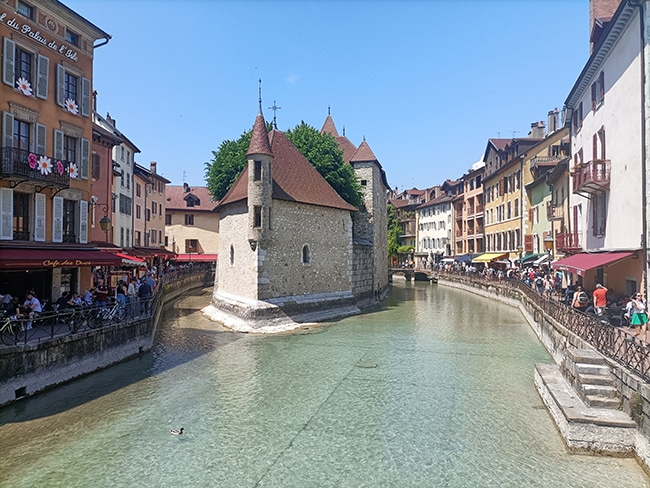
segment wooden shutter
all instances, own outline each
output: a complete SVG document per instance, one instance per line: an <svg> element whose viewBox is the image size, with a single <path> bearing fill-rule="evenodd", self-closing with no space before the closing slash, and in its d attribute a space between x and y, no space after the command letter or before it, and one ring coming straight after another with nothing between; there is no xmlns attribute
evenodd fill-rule
<svg viewBox="0 0 650 488"><path fill-rule="evenodd" d="M592 160L595 161L598 159L598 139L597 134L593 134L592 141Z"/></svg>
<svg viewBox="0 0 650 488"><path fill-rule="evenodd" d="M41 193L36 193L35 196L34 229L34 241L44 242L46 235L46 196Z"/></svg>
<svg viewBox="0 0 650 488"><path fill-rule="evenodd" d="M64 156L64 133L60 130L54 129L54 148L53 155L55 159L59 160L63 160Z"/></svg>
<svg viewBox="0 0 650 488"><path fill-rule="evenodd" d="M86 117L90 117L91 103L91 84L90 80L86 78L82 78L81 81L81 115Z"/></svg>
<svg viewBox="0 0 650 488"><path fill-rule="evenodd" d="M80 200L79 203L79 233L78 231L79 239L79 243L86 244L88 241L88 201Z"/></svg>
<svg viewBox="0 0 650 488"><path fill-rule="evenodd" d="M43 99L47 99L48 95L48 87L49 65L49 59L42 55L38 55L37 62L37 72L36 93L36 97Z"/></svg>
<svg viewBox="0 0 650 488"><path fill-rule="evenodd" d="M60 106L64 106L65 98L64 84L65 76L65 69L62 65L58 64L56 72L56 103Z"/></svg>
<svg viewBox="0 0 650 488"><path fill-rule="evenodd" d="M81 152L79 164L80 176L81 179L89 179L89 168L90 148L90 144L89 139L81 138Z"/></svg>
<svg viewBox="0 0 650 488"><path fill-rule="evenodd" d="M47 151L46 150L46 126L37 122L36 127L36 145L35 152L39 155L46 155Z"/></svg>
<svg viewBox="0 0 650 488"><path fill-rule="evenodd" d="M524 250L527 252L532 252L534 247L533 235L531 234L525 234L524 237Z"/></svg>
<svg viewBox="0 0 650 488"><path fill-rule="evenodd" d="M63 204L64 202L62 197L53 197L53 219L52 238L52 242L61 243L63 240Z"/></svg>
<svg viewBox="0 0 650 488"><path fill-rule="evenodd" d="M591 96L592 110L596 110L595 109L597 105L597 82L593 82L591 86Z"/></svg>
<svg viewBox="0 0 650 488"><path fill-rule="evenodd" d="M3 74L2 78L4 83L13 87L15 86L15 43L10 39L5 37L3 40Z"/></svg>
<svg viewBox="0 0 650 488"><path fill-rule="evenodd" d="M13 240L13 190L9 188L0 188L0 240Z"/></svg>
<svg viewBox="0 0 650 488"><path fill-rule="evenodd" d="M12 113L6 112L2 112L3 116L2 120L3 124L2 131L3 136L2 139L2 145L6 148L13 148L13 129L14 117Z"/></svg>

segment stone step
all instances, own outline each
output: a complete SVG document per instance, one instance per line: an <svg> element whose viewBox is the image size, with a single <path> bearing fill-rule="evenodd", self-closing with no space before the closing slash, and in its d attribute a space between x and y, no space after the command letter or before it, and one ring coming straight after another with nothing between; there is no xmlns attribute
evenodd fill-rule
<svg viewBox="0 0 650 488"><path fill-rule="evenodd" d="M577 374L588 374L604 376L610 375L611 371L609 367L605 365L601 365L593 363L575 363Z"/></svg>
<svg viewBox="0 0 650 488"><path fill-rule="evenodd" d="M614 398L617 394L617 390L612 386L602 385L582 384L582 391L587 397L592 396L599 396L607 398Z"/></svg>
<svg viewBox="0 0 650 488"><path fill-rule="evenodd" d="M606 385L610 386L614 383L610 374L606 375L582 374L578 374L578 380L580 384L587 385Z"/></svg>
<svg viewBox="0 0 650 488"><path fill-rule="evenodd" d="M616 398L610 398L594 395L587 395L585 403L589 406L595 408L599 408L618 409L620 406L620 399Z"/></svg>
<svg viewBox="0 0 650 488"><path fill-rule="evenodd" d="M569 348L567 351L567 356L575 363L603 364L606 364L604 357L596 351L591 349L581 349Z"/></svg>

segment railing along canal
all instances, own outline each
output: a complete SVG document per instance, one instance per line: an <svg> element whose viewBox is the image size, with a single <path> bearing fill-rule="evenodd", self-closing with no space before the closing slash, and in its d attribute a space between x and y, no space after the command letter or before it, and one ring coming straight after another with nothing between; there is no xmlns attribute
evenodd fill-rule
<svg viewBox="0 0 650 488"><path fill-rule="evenodd" d="M147 299L135 298L129 298L124 306L113 300L106 307L90 306L68 309L58 312L45 312L32 319L7 317L0 318L0 345L11 346L34 343L39 343L79 332L145 320L151 320L156 316L157 312L164 304L164 295L186 285L190 282L200 282L205 286L210 285L214 278L214 271L209 267L202 267L198 265L191 269L180 269L164 274L161 278L152 297Z"/></svg>
<svg viewBox="0 0 650 488"><path fill-rule="evenodd" d="M525 301L531 302L547 316L558 322L603 354L644 379L646 382L650 382L650 344L634 338L625 328L612 325L608 320L581 312L562 302L539 293L524 282L516 279L491 280L482 277L475 273L466 274L455 272L445 272L441 271L439 276L475 287L494 287L499 294L523 301L528 308L532 308Z"/></svg>

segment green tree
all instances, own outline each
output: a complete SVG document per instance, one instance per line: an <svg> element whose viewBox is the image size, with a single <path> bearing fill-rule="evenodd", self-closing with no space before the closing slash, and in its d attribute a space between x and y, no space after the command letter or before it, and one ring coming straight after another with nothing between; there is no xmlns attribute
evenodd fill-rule
<svg viewBox="0 0 650 488"><path fill-rule="evenodd" d="M394 257L398 256L400 247L399 240L402 230L397 211L392 204L388 203L387 205L388 223L388 233L387 237L388 245L388 257Z"/></svg>
<svg viewBox="0 0 650 488"><path fill-rule="evenodd" d="M338 147L334 138L328 134L322 134L312 127L302 122L293 129L285 133L289 139L329 183L345 201L361 209L363 205L363 200L359 183L351 166L343 163L342 151ZM246 165L246 155L251 137L252 131L248 131L240 136L237 141L224 140L218 150L213 152L213 159L205 164L205 175L207 186L214 197L219 200L224 197ZM267 130L271 129L271 125L267 123Z"/></svg>
<svg viewBox="0 0 650 488"><path fill-rule="evenodd" d="M292 130L286 131L287 137L319 172L344 200L358 208L363 208L363 199L360 185L351 166L344 164L343 153L339 148L334 137L329 134L324 134L302 121Z"/></svg>
<svg viewBox="0 0 650 488"><path fill-rule="evenodd" d="M224 197L239 175L246 165L247 161L246 156L252 133L252 129L241 135L239 139L235 141L227 140L223 141L217 151L213 151L213 160L205 163L205 175L207 186L215 199L220 200Z"/></svg>

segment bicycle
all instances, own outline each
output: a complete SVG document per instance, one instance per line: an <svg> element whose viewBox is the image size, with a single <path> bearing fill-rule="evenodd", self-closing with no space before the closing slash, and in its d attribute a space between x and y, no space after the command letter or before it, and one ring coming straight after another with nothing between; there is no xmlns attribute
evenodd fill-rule
<svg viewBox="0 0 650 488"><path fill-rule="evenodd" d="M2 323L0 326L0 341L4 344L9 346L18 344L20 342L24 339L26 333L18 320L9 316L0 319Z"/></svg>
<svg viewBox="0 0 650 488"><path fill-rule="evenodd" d="M115 301L111 306L107 307L102 307L98 309L95 316L95 320L96 326L101 326L113 322L119 322L123 321L126 315L126 307L122 305L119 301Z"/></svg>

